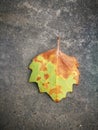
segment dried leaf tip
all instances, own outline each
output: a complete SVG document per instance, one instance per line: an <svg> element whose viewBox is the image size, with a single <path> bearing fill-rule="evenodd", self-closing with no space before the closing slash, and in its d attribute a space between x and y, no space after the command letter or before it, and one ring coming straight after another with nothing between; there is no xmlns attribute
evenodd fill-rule
<svg viewBox="0 0 98 130"><path fill-rule="evenodd" d="M59 54L60 50L60 38L61 37L57 36L57 54Z"/></svg>

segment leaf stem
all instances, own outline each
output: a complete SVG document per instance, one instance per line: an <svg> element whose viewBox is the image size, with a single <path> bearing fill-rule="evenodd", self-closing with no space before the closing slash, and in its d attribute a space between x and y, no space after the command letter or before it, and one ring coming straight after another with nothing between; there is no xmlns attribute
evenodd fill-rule
<svg viewBox="0 0 98 130"><path fill-rule="evenodd" d="M60 38L61 37L57 36L57 54L59 54L60 50Z"/></svg>

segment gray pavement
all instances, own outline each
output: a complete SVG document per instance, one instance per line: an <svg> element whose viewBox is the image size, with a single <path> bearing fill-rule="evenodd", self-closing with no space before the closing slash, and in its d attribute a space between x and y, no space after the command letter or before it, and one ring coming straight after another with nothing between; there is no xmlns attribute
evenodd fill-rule
<svg viewBox="0 0 98 130"><path fill-rule="evenodd" d="M0 3L0 130L98 130L98 1L96 0L1 0ZM37 84L28 82L29 77L31 72L28 67L34 57L42 52L46 51L52 48L56 47L56 35L59 34L61 38L61 48L64 53L75 56L78 60L80 65L79 69L81 74L80 77L80 83L78 87L74 85L74 89L73 93L68 93L67 98L58 103L54 103L51 99L47 94L40 94L38 89Z"/></svg>

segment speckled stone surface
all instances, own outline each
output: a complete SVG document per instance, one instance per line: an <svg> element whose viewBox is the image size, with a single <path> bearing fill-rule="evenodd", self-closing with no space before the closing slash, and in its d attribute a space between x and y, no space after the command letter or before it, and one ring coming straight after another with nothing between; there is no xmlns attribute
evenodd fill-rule
<svg viewBox="0 0 98 130"><path fill-rule="evenodd" d="M96 0L1 0L0 3L0 130L98 130L98 1ZM73 93L68 93L67 98L62 100L60 103L54 103L47 94L40 94L37 85L34 83L29 83L28 80L31 72L28 68L32 58L40 53L57 46L56 45L56 35L59 34L61 38L61 48L64 53L75 56L78 60L80 64L79 69L81 74L80 79L80 83L78 87L74 86L74 90Z"/></svg>

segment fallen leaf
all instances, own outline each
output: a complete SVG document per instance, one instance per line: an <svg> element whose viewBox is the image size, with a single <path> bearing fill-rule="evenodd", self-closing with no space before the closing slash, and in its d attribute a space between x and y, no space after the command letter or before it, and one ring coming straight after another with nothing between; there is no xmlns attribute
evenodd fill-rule
<svg viewBox="0 0 98 130"><path fill-rule="evenodd" d="M60 38L58 37L57 43L57 47L56 49L52 49L39 55L34 58L29 67L32 71L29 81L30 82L34 82L38 83L39 88L40 92L46 92L55 102L59 102L62 98L65 98L67 93L73 91L73 84L78 84L79 82L79 75L78 66L79 66L78 62L75 57L72 57L65 54L61 52L60 47Z"/></svg>

